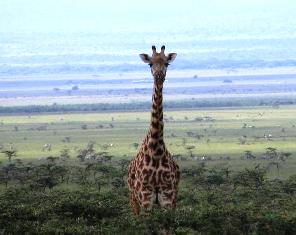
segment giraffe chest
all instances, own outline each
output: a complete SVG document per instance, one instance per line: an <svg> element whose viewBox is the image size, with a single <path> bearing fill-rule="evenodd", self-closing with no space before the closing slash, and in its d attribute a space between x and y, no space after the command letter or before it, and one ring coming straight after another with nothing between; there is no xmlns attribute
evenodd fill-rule
<svg viewBox="0 0 296 235"><path fill-rule="evenodd" d="M153 187L164 184L170 184L172 183L175 176L174 174L174 170L170 161L171 160L166 157L162 158L163 159L156 160L151 157L147 155L145 155L141 158L139 158L139 160L136 165L137 170L135 175L137 179L145 185L149 185Z"/></svg>

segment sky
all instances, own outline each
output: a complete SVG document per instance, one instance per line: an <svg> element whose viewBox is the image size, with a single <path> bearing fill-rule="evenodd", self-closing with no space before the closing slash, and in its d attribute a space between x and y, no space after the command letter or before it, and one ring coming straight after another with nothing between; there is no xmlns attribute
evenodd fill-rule
<svg viewBox="0 0 296 235"><path fill-rule="evenodd" d="M219 66L274 66L295 64L296 14L296 0L290 0L148 0L0 0L0 74L24 74L28 74L43 71L50 73L62 70L67 72L69 67L72 72L93 69L94 65L102 64L115 67L121 65L123 69L132 68L130 64L141 63L137 55L150 49L152 44L159 46L165 43L167 50L178 51L178 58L173 66L180 68L188 68L188 64L193 65L189 68Z"/></svg>
<svg viewBox="0 0 296 235"><path fill-rule="evenodd" d="M184 0L180 1L166 0L150 0L148 1L140 0L53 0L0 0L0 32L4 33L15 32L105 32L126 30L135 31L150 31L179 30L192 27L200 28L218 25L222 28L231 24L236 27L247 24L253 24L253 27L260 27L260 22L271 21L270 27L280 27L281 24L289 23L295 17L296 9L296 1L292 0L208 0L201 1L197 0ZM274 21L280 26L272 26Z"/></svg>

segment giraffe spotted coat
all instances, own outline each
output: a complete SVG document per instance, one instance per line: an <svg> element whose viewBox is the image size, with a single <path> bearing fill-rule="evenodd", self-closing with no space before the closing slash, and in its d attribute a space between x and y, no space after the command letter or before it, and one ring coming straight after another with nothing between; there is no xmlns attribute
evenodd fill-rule
<svg viewBox="0 0 296 235"><path fill-rule="evenodd" d="M128 185L131 192L131 202L134 213L138 214L140 207L148 209L151 209L153 203L159 203L163 207L169 207L173 208L176 206L177 188L179 182L180 176L179 168L169 152L166 149L160 159L155 159L149 155L148 146L148 137L143 142L139 152L129 165L129 174Z"/></svg>
<svg viewBox="0 0 296 235"><path fill-rule="evenodd" d="M130 163L128 171L128 185L130 192L130 203L134 214L138 215L142 209L148 211L152 208L153 204L158 204L162 207L167 208L175 208L178 190L178 185L180 178L180 172L178 166L166 148L163 138L163 130L164 126L163 119L162 94L162 90L168 64L173 61L176 56L176 53L171 53L166 57L164 53L164 45L159 53L156 52L156 48L152 47L153 53L152 57L142 53L140 56L144 62L150 65L152 74L154 79L154 86L152 98L152 106L150 127L148 133L140 146L139 150L135 157Z"/></svg>

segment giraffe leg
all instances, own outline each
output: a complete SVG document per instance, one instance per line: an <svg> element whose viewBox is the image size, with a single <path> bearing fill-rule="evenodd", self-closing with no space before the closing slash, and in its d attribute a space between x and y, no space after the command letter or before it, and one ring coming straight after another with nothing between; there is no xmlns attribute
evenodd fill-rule
<svg viewBox="0 0 296 235"><path fill-rule="evenodd" d="M130 198L129 196L130 201L130 205L132 209L132 211L135 216L139 216L140 212L140 206L138 201L134 193L135 192L130 192Z"/></svg>
<svg viewBox="0 0 296 235"><path fill-rule="evenodd" d="M149 215L153 205L153 191L149 190L147 190L140 192L141 195L140 196L141 202L140 200L141 206L144 210L144 213L147 215Z"/></svg>
<svg viewBox="0 0 296 235"><path fill-rule="evenodd" d="M163 208L170 209L174 209L176 206L176 204L177 190L173 188L168 188L166 187L165 189L161 190L159 199L161 207Z"/></svg>

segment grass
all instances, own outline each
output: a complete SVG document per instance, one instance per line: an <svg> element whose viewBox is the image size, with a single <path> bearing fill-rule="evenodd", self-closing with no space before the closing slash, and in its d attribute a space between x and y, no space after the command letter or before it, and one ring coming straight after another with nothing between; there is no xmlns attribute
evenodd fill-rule
<svg viewBox="0 0 296 235"><path fill-rule="evenodd" d="M205 155L217 159L211 164L220 164L219 158L227 156L231 157L230 165L237 167L242 167L241 158L246 150L250 150L257 156L262 155L268 147L273 147L280 151L292 153L290 163L286 166L289 172L296 170L295 151L296 130L295 123L296 110L295 106L283 106L279 108L265 107L255 108L192 110L165 111L165 140L169 150L174 154L190 155L186 146L194 146L191 153L199 158ZM129 159L135 155L137 148L132 144L140 143L147 131L149 124L150 112L113 112L111 113L86 113L31 115L0 116L0 143L4 148L8 148L10 143L18 150L18 158L29 159L58 155L63 148L69 148L72 156L76 154L78 149L83 148L88 142L93 141L97 151L106 151L112 155ZM47 143L51 143L52 151L42 151L42 146ZM4 155L0 154L0 162L5 159ZM65 142L65 137L70 137L70 142ZM272 135L269 139L263 135ZM240 144L244 138L246 144Z"/></svg>

